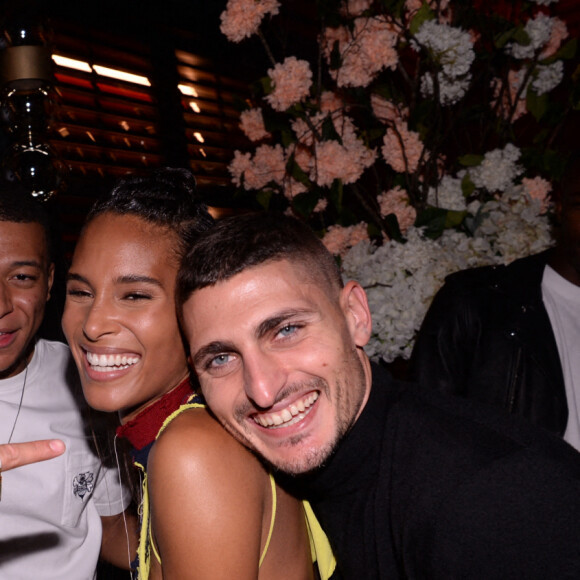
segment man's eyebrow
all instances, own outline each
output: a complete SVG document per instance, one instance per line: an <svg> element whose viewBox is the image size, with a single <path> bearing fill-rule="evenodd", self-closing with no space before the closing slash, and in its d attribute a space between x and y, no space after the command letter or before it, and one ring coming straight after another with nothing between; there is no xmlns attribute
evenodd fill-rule
<svg viewBox="0 0 580 580"><path fill-rule="evenodd" d="M256 338L260 339L270 332L272 330L278 327L288 320L298 315L306 314L312 312L308 309L298 309L294 308L278 313L263 321L257 328L255 334Z"/></svg>
<svg viewBox="0 0 580 580"><path fill-rule="evenodd" d="M41 263L35 260L17 260L12 263L12 267L22 267L26 266L33 267L41 269L43 267Z"/></svg>
<svg viewBox="0 0 580 580"><path fill-rule="evenodd" d="M201 347L193 356L192 359L193 366L196 367L202 363L206 358L219 355L220 354L228 352L232 352L235 350L232 344L225 342L219 341L215 341Z"/></svg>

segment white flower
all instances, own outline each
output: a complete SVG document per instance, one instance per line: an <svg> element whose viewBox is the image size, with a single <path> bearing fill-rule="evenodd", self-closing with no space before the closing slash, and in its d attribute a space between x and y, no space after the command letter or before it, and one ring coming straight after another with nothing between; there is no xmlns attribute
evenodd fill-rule
<svg viewBox="0 0 580 580"><path fill-rule="evenodd" d="M472 181L477 188L483 188L492 193L499 191L504 191L513 185L515 179L523 173L523 168L516 163L519 159L521 154L520 150L512 144L508 143L503 150L499 149L486 153L483 160L479 166L469 168L468 172Z"/></svg>
<svg viewBox="0 0 580 580"><path fill-rule="evenodd" d="M441 66L443 73L448 77L454 78L467 74L475 58L470 34L458 28L452 27L446 24L440 24L433 20L427 20L421 27L415 36L415 38L419 44L429 49L437 63Z"/></svg>
<svg viewBox="0 0 580 580"><path fill-rule="evenodd" d="M440 238L433 240L423 237L421 228L411 227L407 233L407 244L389 241L378 248L366 240L349 249L342 262L344 278L357 279L366 290L373 319L372 336L365 350L370 357L390 362L399 357L409 359L415 337L432 299L448 274L462 269L492 264L506 264L517 258L544 250L552 244L547 216L541 214L541 202L523 194L523 185L511 186L496 200L484 203L480 209L483 220L473 237L451 229L445 230ZM513 162L515 152L507 151ZM478 210L470 203L470 210ZM443 179L447 184L453 181Z"/></svg>
<svg viewBox="0 0 580 580"><path fill-rule="evenodd" d="M562 81L564 74L564 66L562 61L556 61L550 65L538 66L537 71L537 76L532 83L533 90L540 96L552 90Z"/></svg>
<svg viewBox="0 0 580 580"><path fill-rule="evenodd" d="M436 188L429 188L427 201L430 205L451 210L462 211L466 209L466 203L461 186L461 179L446 175L442 179Z"/></svg>
<svg viewBox="0 0 580 580"><path fill-rule="evenodd" d="M466 93L471 80L471 75L467 75L462 78L456 78L450 77L439 71L437 77L439 92L439 99L442 105L450 105L459 101ZM425 97L431 97L434 93L434 84L432 74L428 72L421 77L421 94Z"/></svg>
<svg viewBox="0 0 580 580"><path fill-rule="evenodd" d="M526 46L518 43L509 43L506 47L506 51L517 59L522 59L533 58L534 54L549 41L553 24L553 19L541 12L533 19L528 20L524 29L530 41Z"/></svg>

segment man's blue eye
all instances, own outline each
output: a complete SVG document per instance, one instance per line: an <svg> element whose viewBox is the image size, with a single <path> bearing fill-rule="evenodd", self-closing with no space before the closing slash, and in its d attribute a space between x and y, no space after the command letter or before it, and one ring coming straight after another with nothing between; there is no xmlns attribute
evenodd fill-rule
<svg viewBox="0 0 580 580"><path fill-rule="evenodd" d="M297 327L293 325L287 325L280 329L279 333L283 336L287 336L292 334L296 331Z"/></svg>
<svg viewBox="0 0 580 580"><path fill-rule="evenodd" d="M221 366L229 362L229 355L225 354L224 354L214 357L211 361L211 365L216 366Z"/></svg>

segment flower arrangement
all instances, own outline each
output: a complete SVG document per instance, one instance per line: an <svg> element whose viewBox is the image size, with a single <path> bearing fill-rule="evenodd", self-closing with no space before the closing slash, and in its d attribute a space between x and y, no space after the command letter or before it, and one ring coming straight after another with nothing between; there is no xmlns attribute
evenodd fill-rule
<svg viewBox="0 0 580 580"><path fill-rule="evenodd" d="M472 0L328 0L315 4L320 25L314 53L307 59L294 56L275 57L267 33L290 7L276 0L229 0L222 16L221 31L234 43L256 35L262 42L272 64L242 113L239 124L254 148L236 152L229 168L238 192L264 208L291 212L307 221L321 234L324 244L340 259L345 276L359 280L368 292L374 323L368 355L388 361L409 358L416 333L430 302L448 273L468 267L508 262L551 245L549 221L551 182L563 170L563 156L554 148L555 136L569 112L580 105L573 69L577 40L569 38L565 22L550 12L557 0Z"/></svg>

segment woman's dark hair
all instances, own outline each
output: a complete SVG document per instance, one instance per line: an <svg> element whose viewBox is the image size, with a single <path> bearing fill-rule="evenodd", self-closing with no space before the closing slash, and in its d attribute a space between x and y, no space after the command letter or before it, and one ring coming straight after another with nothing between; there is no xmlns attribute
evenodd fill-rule
<svg viewBox="0 0 580 580"><path fill-rule="evenodd" d="M180 242L179 256L191 245L198 235L213 226L214 221L198 193L194 176L189 170L177 168L159 168L144 174L132 174L120 179L108 194L96 201L88 215L85 227L95 218L105 213L111 213L119 215L134 215L152 224L163 227L177 234Z"/></svg>

